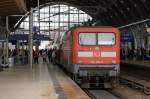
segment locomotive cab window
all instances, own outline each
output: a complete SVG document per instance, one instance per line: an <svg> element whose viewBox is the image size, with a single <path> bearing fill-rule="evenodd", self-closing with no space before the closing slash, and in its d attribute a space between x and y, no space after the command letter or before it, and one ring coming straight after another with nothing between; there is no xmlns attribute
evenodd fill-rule
<svg viewBox="0 0 150 99"><path fill-rule="evenodd" d="M98 45L114 45L115 43L115 34L113 33L98 33Z"/></svg>
<svg viewBox="0 0 150 99"><path fill-rule="evenodd" d="M114 45L115 43L115 34L113 33L96 33L92 32L94 33L80 33L79 36L79 44L82 45Z"/></svg>
<svg viewBox="0 0 150 99"><path fill-rule="evenodd" d="M79 36L79 44L82 45L96 45L96 33L80 33Z"/></svg>

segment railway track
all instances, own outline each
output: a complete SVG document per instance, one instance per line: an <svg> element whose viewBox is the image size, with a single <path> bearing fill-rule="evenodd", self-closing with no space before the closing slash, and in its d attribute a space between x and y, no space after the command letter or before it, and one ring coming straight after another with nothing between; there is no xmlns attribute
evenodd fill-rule
<svg viewBox="0 0 150 99"><path fill-rule="evenodd" d="M150 95L150 68L148 67L134 65L128 64L121 64L121 71L120 80L120 84L126 85L131 88L134 89L139 90L145 94L146 95Z"/></svg>
<svg viewBox="0 0 150 99"><path fill-rule="evenodd" d="M150 95L150 81L148 79L144 79L144 76L143 78L139 77L132 76L130 73L130 76L127 72L126 74L120 76L120 84L126 85L131 88L142 91L144 94L149 95Z"/></svg>
<svg viewBox="0 0 150 99"><path fill-rule="evenodd" d="M90 99L123 99L121 98L120 98L112 93L106 90L88 90L84 91L92 98Z"/></svg>
<svg viewBox="0 0 150 99"><path fill-rule="evenodd" d="M125 85L130 88L134 90L132 91L136 90L135 92L135 94L137 90L139 93L142 92L146 95L146 97L150 95L150 80L146 79L147 78L143 79L140 79L140 78L129 75L121 75L120 78L120 86L124 86ZM125 95L129 95L128 93L124 93L124 91L119 93L118 93L113 90L86 90L86 92L91 98L92 99L132 99L132 96L129 97ZM129 93L132 92L130 89ZM142 98L138 98L136 99L140 99ZM148 98L144 98L142 99L146 99Z"/></svg>

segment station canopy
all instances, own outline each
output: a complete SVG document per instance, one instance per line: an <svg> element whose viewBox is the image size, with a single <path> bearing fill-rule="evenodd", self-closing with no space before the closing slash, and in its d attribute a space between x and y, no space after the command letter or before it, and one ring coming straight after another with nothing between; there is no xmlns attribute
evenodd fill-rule
<svg viewBox="0 0 150 99"><path fill-rule="evenodd" d="M150 0L39 0L40 1L40 5L43 5L49 3L52 5L60 3L63 4L71 5L85 12L91 16L94 20L99 21L103 25L117 26L121 26L126 25L130 23L140 21L146 19L148 19L150 16ZM30 11L30 8L33 7L33 8L37 7L37 2L38 0L26 0L27 10ZM11 23L10 26L14 31L14 26L16 23L21 17L17 16L19 17L11 18L10 19Z"/></svg>

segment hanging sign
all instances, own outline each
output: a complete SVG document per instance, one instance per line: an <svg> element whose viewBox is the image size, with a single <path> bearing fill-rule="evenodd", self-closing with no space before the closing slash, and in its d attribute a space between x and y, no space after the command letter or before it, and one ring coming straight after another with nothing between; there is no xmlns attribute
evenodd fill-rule
<svg viewBox="0 0 150 99"><path fill-rule="evenodd" d="M147 28L147 32L150 32L150 28Z"/></svg>

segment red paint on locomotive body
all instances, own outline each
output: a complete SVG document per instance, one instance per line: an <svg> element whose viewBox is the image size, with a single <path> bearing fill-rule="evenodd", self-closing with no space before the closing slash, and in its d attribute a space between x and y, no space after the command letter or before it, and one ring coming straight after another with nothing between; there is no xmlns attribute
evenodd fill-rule
<svg viewBox="0 0 150 99"><path fill-rule="evenodd" d="M92 28L88 27L78 27L74 29L73 28L72 35L73 40L72 47L72 64L108 64L106 65L115 64L120 64L120 34L117 28L109 27L110 28L106 27L96 27ZM79 42L79 34L82 33L98 33L96 34L101 33L114 33L115 37L115 44L111 45L80 45ZM80 51L83 54L85 54L85 57L84 55L80 56L79 55ZM86 54L91 54L91 56L87 56ZM113 54L111 55L109 57L109 54ZM115 56L113 55L116 54Z"/></svg>

